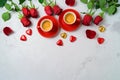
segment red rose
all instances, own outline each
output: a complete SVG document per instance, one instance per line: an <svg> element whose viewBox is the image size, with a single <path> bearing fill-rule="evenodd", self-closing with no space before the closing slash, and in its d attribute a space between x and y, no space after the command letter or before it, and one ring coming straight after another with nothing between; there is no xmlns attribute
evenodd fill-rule
<svg viewBox="0 0 120 80"><path fill-rule="evenodd" d="M12 34L13 32L13 30L9 27L5 27L3 30L4 34L8 36Z"/></svg>
<svg viewBox="0 0 120 80"><path fill-rule="evenodd" d="M99 16L96 16L94 20L94 24L98 25L103 19L102 17L98 15Z"/></svg>
<svg viewBox="0 0 120 80"><path fill-rule="evenodd" d="M31 8L30 11L31 17L36 18L38 17L38 13L37 9L33 8Z"/></svg>
<svg viewBox="0 0 120 80"><path fill-rule="evenodd" d="M96 32L92 30L87 29L86 32L86 37L90 39L92 39L96 37Z"/></svg>
<svg viewBox="0 0 120 80"><path fill-rule="evenodd" d="M90 25L92 20L93 20L92 16L88 14L86 14L83 19L82 24L86 26L89 26Z"/></svg>

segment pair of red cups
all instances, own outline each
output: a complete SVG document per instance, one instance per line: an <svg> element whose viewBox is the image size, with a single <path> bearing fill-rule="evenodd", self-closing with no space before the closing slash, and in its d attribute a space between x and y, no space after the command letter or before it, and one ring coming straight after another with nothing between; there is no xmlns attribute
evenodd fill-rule
<svg viewBox="0 0 120 80"><path fill-rule="evenodd" d="M38 32L44 37L49 38L54 37L56 34L57 36L57 34L59 30L59 26L61 26L64 30L68 31L72 31L76 30L79 26L81 21L81 17L79 13L75 10L71 9L67 9L65 10L60 14L59 19L59 24L58 21L52 16L45 16L41 18L38 22L37 27Z"/></svg>

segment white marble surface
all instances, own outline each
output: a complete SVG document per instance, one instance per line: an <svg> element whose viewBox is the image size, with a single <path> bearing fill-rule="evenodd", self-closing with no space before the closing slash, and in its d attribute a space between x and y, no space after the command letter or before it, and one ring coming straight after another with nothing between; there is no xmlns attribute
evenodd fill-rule
<svg viewBox="0 0 120 80"><path fill-rule="evenodd" d="M103 23L102 24L106 26L107 29L105 33L101 33L97 30L98 28L94 25L93 25L89 27L82 26L76 31L68 33L68 38L65 40L63 40L65 46L61 47L60 47L56 45L56 41L61 38L58 34L55 38L49 39L44 38L38 34L36 27L37 22L39 19L32 19L30 20L34 23L31 27L33 31L33 35L31 37L27 35L28 39L25 43L19 40L19 39L22 34L25 34L25 30L28 28L24 28L17 17L18 13L12 13L12 17L10 21L4 22L0 17L0 80L120 80L120 7L117 14L113 16L110 16L106 15ZM85 36L85 30L88 29L92 29L98 32L99 36L104 37L106 41L103 45L98 45L96 39L92 40L87 39ZM86 11L87 8L78 0L77 1L76 5L73 7L69 7L65 5L64 0L57 0L57 4L59 4L63 9L70 8L76 9L78 11ZM15 32L14 34L8 37L3 34L2 29L6 26L10 26ZM44 11L42 7L37 1L38 0L33 0L33 4L34 2L37 7L39 7L39 12L40 16L41 16L45 15ZM78 38L76 42L74 43L70 43L69 41L69 37L70 35L74 35ZM0 15L6 10L4 9L0 9ZM64 33L64 30L59 31Z"/></svg>

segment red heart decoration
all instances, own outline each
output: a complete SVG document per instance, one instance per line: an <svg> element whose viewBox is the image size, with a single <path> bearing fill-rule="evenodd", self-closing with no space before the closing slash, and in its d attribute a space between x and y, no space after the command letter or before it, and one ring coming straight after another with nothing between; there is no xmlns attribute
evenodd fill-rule
<svg viewBox="0 0 120 80"><path fill-rule="evenodd" d="M23 34L20 38L20 40L25 41L27 40L27 37L24 35Z"/></svg>
<svg viewBox="0 0 120 80"><path fill-rule="evenodd" d="M55 43L59 46L63 46L63 41L60 39Z"/></svg>
<svg viewBox="0 0 120 80"><path fill-rule="evenodd" d="M3 30L4 34L8 36L12 34L13 32L13 30L9 27L5 27Z"/></svg>
<svg viewBox="0 0 120 80"><path fill-rule="evenodd" d="M26 29L26 34L31 35L32 35L32 29L28 29L27 31Z"/></svg>
<svg viewBox="0 0 120 80"><path fill-rule="evenodd" d="M74 36L70 36L70 40L69 38L70 42L74 42L78 39Z"/></svg>
<svg viewBox="0 0 120 80"><path fill-rule="evenodd" d="M96 32L92 30L88 30L90 29L86 30L86 34L87 38L91 39L95 38L96 34Z"/></svg>
<svg viewBox="0 0 120 80"><path fill-rule="evenodd" d="M104 38L100 37L98 38L97 39L97 40L99 44L103 44L105 40Z"/></svg>

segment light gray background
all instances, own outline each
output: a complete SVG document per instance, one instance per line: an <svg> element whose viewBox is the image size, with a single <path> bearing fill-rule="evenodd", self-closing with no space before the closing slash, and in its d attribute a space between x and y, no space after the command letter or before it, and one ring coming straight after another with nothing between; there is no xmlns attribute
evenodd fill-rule
<svg viewBox="0 0 120 80"><path fill-rule="evenodd" d="M98 27L92 24L90 27L82 26L76 31L72 32L67 32L68 35L67 39L63 40L64 44L63 48L56 45L56 41L61 38L59 34L62 32L66 32L67 31L62 30L62 28L60 32L55 38L47 39L41 36L37 31L36 26L37 22L40 18L36 19L31 18L31 20L33 24L31 27L33 31L33 35L31 37L27 35L28 40L25 42L20 41L19 39L22 34L26 35L25 32L28 28L23 27L18 18L18 13L12 13L12 17L10 21L4 22L0 17L0 80L120 80L120 9L119 7L117 14L113 16L108 16L106 13L103 23L102 23L106 28L107 29L105 33L101 33L98 31ZM98 34L98 36L106 38L105 39L105 43L102 45L98 45L96 39L92 40L87 39L85 36L85 31L86 29L90 29L95 30ZM76 4L74 7L70 7L65 4L63 0L56 0L60 7L64 9L70 8L75 9L79 12L82 12L87 11L86 5L85 5L78 0L76 0ZM5 26L10 26L15 32L14 34L8 37L4 35L2 31ZM43 15L44 17L45 13L43 8L38 2L38 0L33 0L33 2L38 8L39 6L38 10L41 18ZM70 43L69 40L69 35L73 35L77 37L77 41L74 43ZM7 10L4 9L0 9L0 15ZM93 16L95 17L99 11ZM19 0L13 0L17 2ZM58 19L57 15L56 18Z"/></svg>

